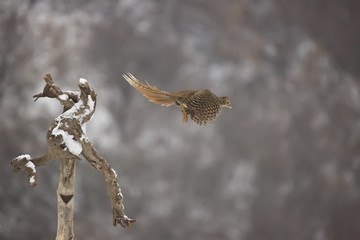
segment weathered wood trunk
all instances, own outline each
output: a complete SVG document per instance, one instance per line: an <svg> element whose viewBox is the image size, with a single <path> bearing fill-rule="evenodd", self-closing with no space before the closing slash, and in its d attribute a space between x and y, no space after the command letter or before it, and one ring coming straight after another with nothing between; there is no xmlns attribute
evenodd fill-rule
<svg viewBox="0 0 360 240"><path fill-rule="evenodd" d="M57 191L58 207L58 223L56 240L71 240L76 239L74 234L73 223L74 201L75 187L74 189L75 178L76 158L62 158L61 161L60 166L59 183Z"/></svg>

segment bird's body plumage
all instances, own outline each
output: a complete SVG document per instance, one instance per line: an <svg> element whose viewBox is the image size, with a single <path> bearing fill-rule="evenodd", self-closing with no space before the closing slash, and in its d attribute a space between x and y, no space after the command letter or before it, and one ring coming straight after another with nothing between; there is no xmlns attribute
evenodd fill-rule
<svg viewBox="0 0 360 240"><path fill-rule="evenodd" d="M204 126L207 122L211 122L220 114L221 107L226 106L231 108L230 102L227 97L219 97L207 89L205 90L185 90L177 92L171 92L163 91L154 86L152 86L146 81L146 85L137 80L132 74L128 73L128 75L122 75L129 83L132 86L142 93L146 97L152 102L160 104L163 106L170 106L174 104L179 105L183 113L183 122L187 122L188 118L187 116L190 115L191 119L200 125L204 124ZM222 103L224 98L227 102Z"/></svg>

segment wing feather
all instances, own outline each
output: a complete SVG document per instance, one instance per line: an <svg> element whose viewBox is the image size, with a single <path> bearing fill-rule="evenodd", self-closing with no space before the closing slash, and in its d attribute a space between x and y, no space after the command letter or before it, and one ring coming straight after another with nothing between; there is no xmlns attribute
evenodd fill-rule
<svg viewBox="0 0 360 240"><path fill-rule="evenodd" d="M201 125L204 124L205 126L207 122L212 122L219 115L221 107L217 98L213 93L208 90L202 90L204 91L199 91L189 96L187 103L187 108L188 113L191 117L192 120Z"/></svg>

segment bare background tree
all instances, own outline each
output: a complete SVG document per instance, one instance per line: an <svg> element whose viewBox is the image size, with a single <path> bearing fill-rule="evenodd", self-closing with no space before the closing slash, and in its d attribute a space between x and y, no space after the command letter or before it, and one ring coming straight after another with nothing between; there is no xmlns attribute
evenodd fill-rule
<svg viewBox="0 0 360 240"><path fill-rule="evenodd" d="M8 162L20 153L30 152L35 156L46 151L46 130L53 116L60 113L58 105L41 99L35 104L29 99L44 87L38 77L50 71L64 90L71 89L79 77L87 78L98 95L97 113L88 125L88 135L94 145L118 172L127 213L141 220L130 231L112 227L108 203L104 198L106 191L101 175L82 160L77 167L75 210L75 233L79 239L220 239L276 240L280 239L351 240L360 239L360 174L359 76L360 2L355 0L286 1L282 0L238 1L115 1L40 1L5 0L0 2L0 161L0 239L48 239L56 230L56 193L59 161L53 161L45 170L38 168L39 185L31 190L24 182L27 174L14 177ZM210 88L218 95L229 95L233 109L223 112L211 126L201 127L192 123L182 124L178 108L164 108L145 100L120 77L127 71L165 90Z"/></svg>

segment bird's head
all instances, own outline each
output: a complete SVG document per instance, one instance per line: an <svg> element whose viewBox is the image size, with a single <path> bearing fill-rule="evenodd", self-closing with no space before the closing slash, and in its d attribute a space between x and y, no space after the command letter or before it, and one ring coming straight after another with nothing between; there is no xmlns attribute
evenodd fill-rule
<svg viewBox="0 0 360 240"><path fill-rule="evenodd" d="M220 103L221 107L227 107L231 109L232 108L231 105L230 99L226 96L222 96L224 97L220 97Z"/></svg>

